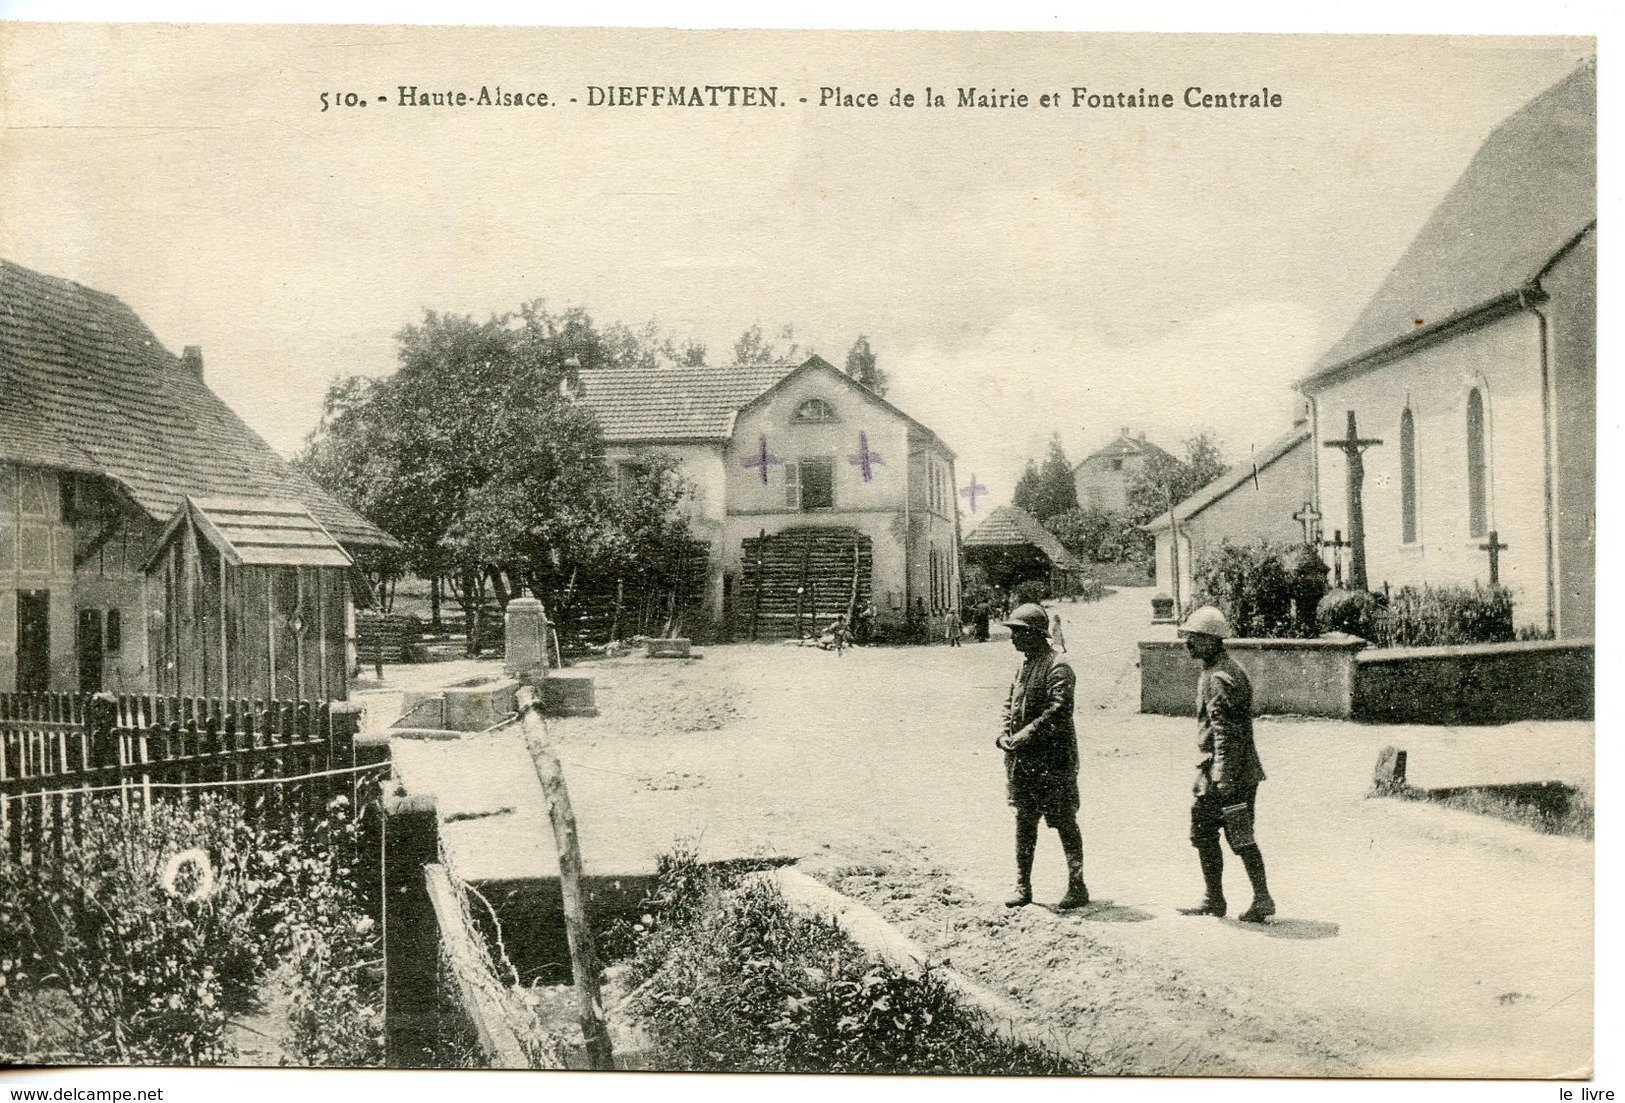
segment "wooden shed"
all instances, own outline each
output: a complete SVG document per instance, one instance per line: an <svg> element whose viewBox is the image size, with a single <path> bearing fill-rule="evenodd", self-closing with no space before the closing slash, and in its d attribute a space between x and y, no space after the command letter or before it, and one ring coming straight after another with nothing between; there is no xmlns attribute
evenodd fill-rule
<svg viewBox="0 0 1625 1103"><path fill-rule="evenodd" d="M347 640L352 560L339 543L298 502L261 498L187 498L163 531L146 565L148 649L156 692L183 696L333 700L346 698L349 667Z"/></svg>

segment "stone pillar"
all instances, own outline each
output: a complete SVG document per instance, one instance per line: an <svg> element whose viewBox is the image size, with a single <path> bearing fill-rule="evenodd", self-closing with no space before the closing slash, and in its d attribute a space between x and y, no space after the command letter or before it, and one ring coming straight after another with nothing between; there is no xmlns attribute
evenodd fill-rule
<svg viewBox="0 0 1625 1103"><path fill-rule="evenodd" d="M547 625L542 604L538 599L531 597L511 598L506 608L505 621L506 649L505 672L525 682L540 686L547 666Z"/></svg>
<svg viewBox="0 0 1625 1103"><path fill-rule="evenodd" d="M425 866L438 860L438 816L432 794L400 794L384 796L384 877L385 1063L389 1068L432 1067L437 1034L439 946L438 924L425 878Z"/></svg>

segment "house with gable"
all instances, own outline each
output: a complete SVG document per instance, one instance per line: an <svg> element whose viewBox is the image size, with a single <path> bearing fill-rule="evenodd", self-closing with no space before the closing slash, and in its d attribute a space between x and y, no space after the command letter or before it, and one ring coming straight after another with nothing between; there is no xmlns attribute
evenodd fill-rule
<svg viewBox="0 0 1625 1103"><path fill-rule="evenodd" d="M0 691L115 692L311 700L345 698L353 637L352 579L355 559L395 547L394 540L297 473L204 384L201 351L189 346L179 358L166 350L129 307L111 295L0 260Z"/></svg>
<svg viewBox="0 0 1625 1103"><path fill-rule="evenodd" d="M959 525L953 453L933 431L815 355L799 364L601 369L580 372L576 399L598 417L610 463L629 471L656 453L674 457L688 488L684 504L691 530L707 549L704 607L738 636L787 634L871 603L879 625L901 625L909 618L958 606L960 580Z"/></svg>
<svg viewBox="0 0 1625 1103"><path fill-rule="evenodd" d="M1193 600L1195 571L1204 558L1225 542L1247 546L1261 541L1273 544L1318 543L1318 520L1312 507L1314 470L1310 428L1306 416L1289 430L1172 508L1141 528L1155 537L1155 583L1159 592L1175 599L1179 609L1189 608Z"/></svg>
<svg viewBox="0 0 1625 1103"><path fill-rule="evenodd" d="M1509 117L1491 133L1355 321L1297 385L1311 403L1318 508L1323 532L1361 530L1363 556L1369 585L1501 583L1511 589L1516 622L1566 638L1591 636L1594 624L1596 448L1596 76L1594 62L1581 67Z"/></svg>
<svg viewBox="0 0 1625 1103"><path fill-rule="evenodd" d="M1075 465L1073 473L1078 504L1081 508L1121 513L1127 511L1129 490L1135 477L1143 472L1148 462L1158 455L1171 460L1175 457L1146 439L1144 432L1136 434L1124 427L1116 438Z"/></svg>

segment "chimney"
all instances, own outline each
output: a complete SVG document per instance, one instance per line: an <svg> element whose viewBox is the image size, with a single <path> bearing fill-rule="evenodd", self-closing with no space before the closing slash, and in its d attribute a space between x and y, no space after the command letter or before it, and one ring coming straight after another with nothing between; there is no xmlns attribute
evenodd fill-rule
<svg viewBox="0 0 1625 1103"><path fill-rule="evenodd" d="M196 379L203 380L203 362L201 346L189 345L184 348L182 358L182 364Z"/></svg>

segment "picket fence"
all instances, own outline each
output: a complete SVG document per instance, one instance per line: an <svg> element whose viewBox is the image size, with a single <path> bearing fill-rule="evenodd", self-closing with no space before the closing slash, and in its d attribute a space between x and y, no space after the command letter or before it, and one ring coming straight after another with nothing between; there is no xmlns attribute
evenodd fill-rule
<svg viewBox="0 0 1625 1103"><path fill-rule="evenodd" d="M78 834L87 805L93 799L117 800L126 808L145 805L166 794L188 798L212 791L229 795L256 826L281 827L315 823L335 796L346 795L358 804L368 771L356 769L354 742L360 712L343 704L122 695L85 695L0 692L0 852L26 868L36 866Z"/></svg>

